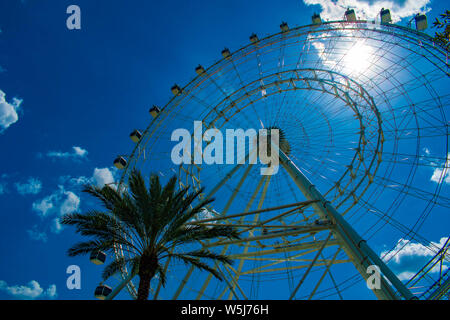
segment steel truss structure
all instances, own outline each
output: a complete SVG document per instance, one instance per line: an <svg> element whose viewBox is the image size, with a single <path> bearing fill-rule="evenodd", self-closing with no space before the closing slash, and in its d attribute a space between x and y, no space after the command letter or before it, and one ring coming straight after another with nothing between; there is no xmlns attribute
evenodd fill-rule
<svg viewBox="0 0 450 320"><path fill-rule="evenodd" d="M251 43L232 53L224 49L223 58L209 68L198 67L196 77L178 91L146 128L127 161L120 183L124 185L133 167L145 172L158 171L163 176L177 173L181 187L188 186L195 190L206 186L203 198L215 197L216 201L192 224L231 224L239 228L242 238L234 241L221 239L201 245L229 255L237 262L232 266L214 266L227 278L223 283L213 280L212 276L166 261L170 284L164 289L156 279L152 286L153 297L168 299L339 299L359 296L352 291L370 293L366 286L368 265L377 265L383 275L380 288L372 291L378 299L410 299L424 297L415 288L433 287L435 269L430 270L411 286L403 274L390 268L408 244L417 243L433 254L443 251L438 238L448 236L448 229L428 227L445 220L450 206L448 140L448 109L450 105L448 54L425 34L395 25L378 24L366 21L338 21L287 29L262 39L252 36ZM178 167L171 162L171 133L178 128L192 129L192 121L201 121L205 129L215 128L220 130L277 127L283 130L290 147L288 152L280 151L280 171L272 176L260 176L261 164L184 164ZM132 296L136 295L135 285L129 281L127 288ZM129 254L127 248L116 248L117 256ZM446 250L441 256L443 265L450 261ZM127 280L127 269L121 276Z"/></svg>

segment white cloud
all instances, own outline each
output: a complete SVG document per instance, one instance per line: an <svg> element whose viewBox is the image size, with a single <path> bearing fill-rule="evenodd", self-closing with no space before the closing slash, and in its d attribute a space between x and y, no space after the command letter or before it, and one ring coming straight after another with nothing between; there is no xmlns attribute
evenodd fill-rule
<svg viewBox="0 0 450 320"><path fill-rule="evenodd" d="M317 42L312 42L313 47L316 49L317 53L318 56L322 56L322 55L325 51L325 44L323 42L315 41ZM311 39L311 37L308 38Z"/></svg>
<svg viewBox="0 0 450 320"><path fill-rule="evenodd" d="M56 285L53 284L48 287L48 289L44 290L37 281L33 280L26 285L18 285L10 286L4 281L0 280L0 290L6 292L10 295L17 299L29 300L40 299L53 299L57 297Z"/></svg>
<svg viewBox="0 0 450 320"><path fill-rule="evenodd" d="M82 159L87 157L88 152L87 150L77 146L73 146L72 149L74 151L70 152L53 151L49 151L46 155L47 157L54 158L61 158L70 159L68 158L75 159Z"/></svg>
<svg viewBox="0 0 450 320"><path fill-rule="evenodd" d="M91 183L90 178L86 177L87 176L73 177L69 175L65 175L67 176L62 176L59 178L59 182L62 184L66 184L72 186L70 187L83 185Z"/></svg>
<svg viewBox="0 0 450 320"><path fill-rule="evenodd" d="M113 167L108 168L95 168L92 176L90 177L82 176L78 177L64 176L60 177L61 183L66 184L66 183L72 186L76 186L88 184L93 184L100 188L107 184L113 187L116 180L117 169Z"/></svg>
<svg viewBox="0 0 450 320"><path fill-rule="evenodd" d="M73 149L75 154L80 157L84 157L87 155L88 151L80 147L76 146L74 146Z"/></svg>
<svg viewBox="0 0 450 320"><path fill-rule="evenodd" d="M204 220L213 218L220 215L217 211L213 210L211 211L204 207L201 212L200 211L197 215L197 219L200 220Z"/></svg>
<svg viewBox="0 0 450 320"><path fill-rule="evenodd" d="M450 153L448 153L445 161L442 161L442 158L434 156L430 148L425 147L421 149L423 153L422 153L419 160L431 168L432 168L432 173L430 179L430 181L434 182L439 184L442 183L450 184Z"/></svg>
<svg viewBox="0 0 450 320"><path fill-rule="evenodd" d="M51 299L55 299L57 296L57 291L56 286L57 285L53 284L49 286L45 293L45 297L46 296Z"/></svg>
<svg viewBox="0 0 450 320"><path fill-rule="evenodd" d="M111 184L115 182L114 175L113 177L113 172L108 168L95 168L94 171L92 178L93 183L98 187L102 187L106 184Z"/></svg>
<svg viewBox="0 0 450 320"><path fill-rule="evenodd" d="M59 211L59 215L61 216L78 210L80 203L80 198L72 192L70 191L64 191L65 198L60 207Z"/></svg>
<svg viewBox="0 0 450 320"><path fill-rule="evenodd" d="M5 130L11 125L17 122L19 118L17 112L22 102L23 101L14 97L12 102L7 102L5 98L6 94L0 89L0 134Z"/></svg>
<svg viewBox="0 0 450 320"><path fill-rule="evenodd" d="M47 242L48 238L46 233L44 232L40 232L38 229L37 225L33 226L32 229L28 230L27 229L28 236L29 234L30 239L38 241L43 241L44 243Z"/></svg>
<svg viewBox="0 0 450 320"><path fill-rule="evenodd" d="M42 188L42 184L40 180L36 178L30 177L27 182L23 183L15 183L16 188L19 193L23 195L30 194L37 194L40 192Z"/></svg>
<svg viewBox="0 0 450 320"><path fill-rule="evenodd" d="M116 171L114 167L108 168L95 168L91 177L82 176L78 177L62 176L59 179L60 184L57 190L50 194L36 201L32 205L32 210L36 212L44 221L43 229L48 230L53 233L59 233L64 229L60 222L60 217L66 214L79 211L81 200L77 194L71 191L66 190L66 188L72 188L86 184L93 184L101 188L106 184L113 184L116 179ZM47 234L42 230L38 230L36 225L32 229L27 231L31 239L36 240L47 241ZM78 152L82 155L84 153L81 148Z"/></svg>
<svg viewBox="0 0 450 320"><path fill-rule="evenodd" d="M442 164L442 168L438 168L434 169L433 174L430 179L432 181L437 183L441 183L443 181L446 183L450 184L450 170L449 172L450 166L450 153L447 154L447 159L443 165Z"/></svg>
<svg viewBox="0 0 450 320"><path fill-rule="evenodd" d="M383 261L387 262L391 268L401 280L405 280L409 279L435 255L435 251L430 250L429 248L422 244L409 241L401 238L398 242L393 250L389 252L385 251L381 253ZM432 245L440 249L444 245L448 238L442 237L439 242L431 242ZM434 273L439 271L439 267L437 264L430 272ZM447 270L448 266L444 264L443 266L443 270Z"/></svg>
<svg viewBox="0 0 450 320"><path fill-rule="evenodd" d="M46 197L41 200L42 201L34 202L32 205L32 209L37 212L42 216L45 217L52 208L53 210L54 205L53 203L56 196L52 194L52 195Z"/></svg>
<svg viewBox="0 0 450 320"><path fill-rule="evenodd" d="M449 172L450 166L450 153L447 153L447 158L445 162L442 166L442 168L437 168L434 170L430 180L437 183L446 182L444 183L450 184L450 170Z"/></svg>
<svg viewBox="0 0 450 320"><path fill-rule="evenodd" d="M63 229L62 225L61 225L59 217L52 219L52 223L50 229L53 233L58 234L63 230Z"/></svg>
<svg viewBox="0 0 450 320"><path fill-rule="evenodd" d="M402 281L406 281L412 278L416 273L417 272L413 272L405 271L406 272L402 272L398 274L397 273L397 277Z"/></svg>
<svg viewBox="0 0 450 320"><path fill-rule="evenodd" d="M429 179L432 181L437 183L441 183L443 181L448 184L450 184L450 175L447 169L448 167L445 169L435 169L431 178Z"/></svg>
<svg viewBox="0 0 450 320"><path fill-rule="evenodd" d="M45 222L42 228L56 234L60 233L64 229L60 222L60 217L66 214L79 211L81 200L79 196L73 192L65 189L68 188L75 188L87 184L93 184L99 187L102 187L106 184L111 184L115 182L116 171L114 167L108 168L95 168L91 177L82 176L78 177L62 176L59 179L59 183L58 190L36 201L32 205L32 210L36 212ZM32 229L27 231L31 239L36 240L46 241L47 237L46 233L35 226Z"/></svg>
<svg viewBox="0 0 450 320"><path fill-rule="evenodd" d="M35 211L43 218L53 217L52 222L50 229L53 233L58 233L62 231L62 227L59 221L60 217L66 214L78 211L80 204L80 198L76 194L71 191L66 191L63 186L59 186L59 190L40 200L33 203L31 208Z"/></svg>
<svg viewBox="0 0 450 320"><path fill-rule="evenodd" d="M356 14L360 19L371 20L379 17L379 13L382 8L390 9L391 15L393 22L397 22L403 18L412 16L418 13L425 13L430 10L427 6L431 0L407 0L403 1L387 0L374 1L356 0L302 0L307 5L320 5L322 12L321 10L322 19L335 20L342 20L346 9L349 7L354 9Z"/></svg>
<svg viewBox="0 0 450 320"><path fill-rule="evenodd" d="M195 217L190 220L191 222L204 220L209 219L216 217L220 215L217 211L213 210L211 211L204 207ZM212 221L208 223L214 223L214 221Z"/></svg>

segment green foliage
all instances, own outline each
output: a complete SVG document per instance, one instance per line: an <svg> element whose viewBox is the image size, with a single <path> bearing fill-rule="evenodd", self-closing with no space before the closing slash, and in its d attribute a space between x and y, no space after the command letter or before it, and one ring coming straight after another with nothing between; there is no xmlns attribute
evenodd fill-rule
<svg viewBox="0 0 450 320"><path fill-rule="evenodd" d="M435 33L434 41L448 50L450 49L450 11L446 9L445 13L439 15L440 18L436 18L434 22L433 23L433 28L435 28L438 30L440 30Z"/></svg>

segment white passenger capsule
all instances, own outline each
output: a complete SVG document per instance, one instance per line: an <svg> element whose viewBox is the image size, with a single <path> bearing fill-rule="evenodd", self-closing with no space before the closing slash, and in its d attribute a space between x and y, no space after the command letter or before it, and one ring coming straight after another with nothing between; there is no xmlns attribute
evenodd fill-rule
<svg viewBox="0 0 450 320"><path fill-rule="evenodd" d="M112 290L112 288L106 285L100 285L95 289L95 293L94 294L96 298L101 300L105 300L108 295L111 294Z"/></svg>
<svg viewBox="0 0 450 320"><path fill-rule="evenodd" d="M312 22L314 25L318 25L322 24L322 22L320 14L313 13L315 14L312 17Z"/></svg>
<svg viewBox="0 0 450 320"><path fill-rule="evenodd" d="M172 93L176 96L180 94L181 93L181 89L176 83L171 89Z"/></svg>
<svg viewBox="0 0 450 320"><path fill-rule="evenodd" d="M231 54L228 48L224 48L226 49L222 50L222 55L224 58L229 59L231 58Z"/></svg>
<svg viewBox="0 0 450 320"><path fill-rule="evenodd" d="M257 35L253 33L250 37L250 41L254 44L258 42L259 40L259 39Z"/></svg>
<svg viewBox="0 0 450 320"><path fill-rule="evenodd" d="M102 251L93 251L92 253L91 251L90 260L91 262L97 265L99 265L103 264L106 260L106 254Z"/></svg>
<svg viewBox="0 0 450 320"><path fill-rule="evenodd" d="M116 168L120 169L124 169L126 167L127 163L126 159L120 156L118 157L114 160L114 164Z"/></svg>
<svg viewBox="0 0 450 320"><path fill-rule="evenodd" d="M150 108L149 112L152 117L155 118L157 117L160 112L160 111L159 107L154 105L152 108Z"/></svg>
<svg viewBox="0 0 450 320"><path fill-rule="evenodd" d="M202 67L204 66L198 65L195 70L198 75L200 75L204 73L205 71L206 70Z"/></svg>
<svg viewBox="0 0 450 320"><path fill-rule="evenodd" d="M142 133L138 130L134 130L130 135L131 140L136 143L138 143L140 140L142 136Z"/></svg>
<svg viewBox="0 0 450 320"><path fill-rule="evenodd" d="M382 8L382 10L380 12L381 23L384 24L391 23L392 21L390 11L391 10Z"/></svg>
<svg viewBox="0 0 450 320"><path fill-rule="evenodd" d="M345 13L346 20L349 22L353 22L356 21L356 15L354 10L352 9L347 9Z"/></svg>
<svg viewBox="0 0 450 320"><path fill-rule="evenodd" d="M417 14L414 19L415 19L416 26L416 30L418 31L422 31L426 29L427 29L428 25L427 24L427 18L425 14Z"/></svg>

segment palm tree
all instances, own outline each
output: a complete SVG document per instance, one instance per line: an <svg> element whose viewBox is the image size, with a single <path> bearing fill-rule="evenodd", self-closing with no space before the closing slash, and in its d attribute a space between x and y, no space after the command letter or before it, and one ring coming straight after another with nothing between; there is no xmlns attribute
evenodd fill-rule
<svg viewBox="0 0 450 320"><path fill-rule="evenodd" d="M83 191L99 199L104 207L104 211L91 210L85 213L71 213L61 217L61 223L76 226L76 232L84 236L91 236L91 240L78 243L68 250L68 256L76 256L100 251L113 253L115 246L120 246L129 253L124 257L115 260L104 268L101 278L105 280L127 267L140 277L137 300L148 300L151 280L157 273L165 286L165 274L161 262L165 259L175 258L199 269L209 272L221 281L223 277L213 268L206 263L207 261L229 264L233 262L226 256L215 253L204 248L197 248L200 240L209 240L219 237L225 237L231 239L239 238L237 231L231 226L205 226L191 223L198 213L203 211L206 205L214 201L210 199L201 201L197 199L204 189L192 193L188 193L188 188L176 190L176 177L172 177L166 185L162 188L158 175L154 174L150 176L148 189L140 172L134 170L129 178L129 191L120 191L107 185L102 188L91 185L86 185Z"/></svg>

